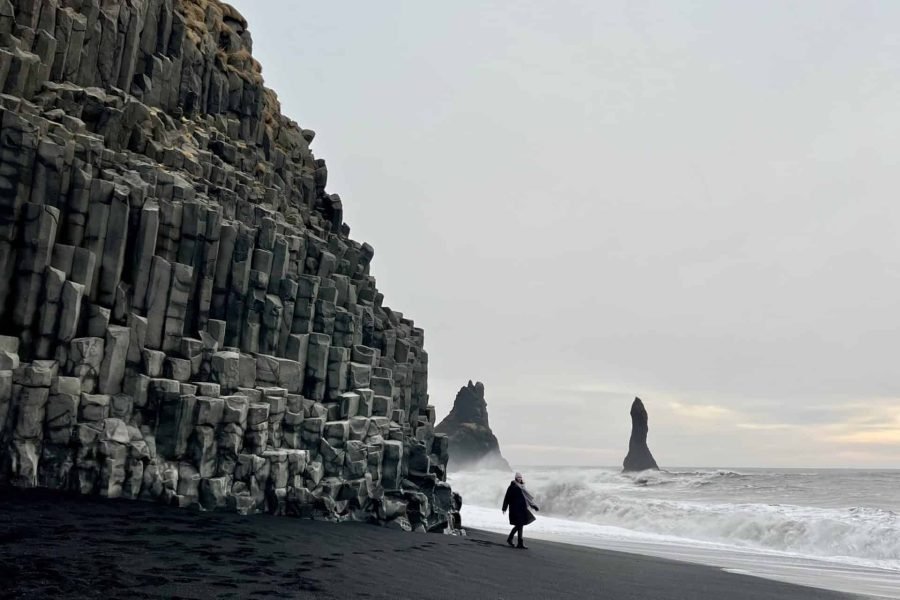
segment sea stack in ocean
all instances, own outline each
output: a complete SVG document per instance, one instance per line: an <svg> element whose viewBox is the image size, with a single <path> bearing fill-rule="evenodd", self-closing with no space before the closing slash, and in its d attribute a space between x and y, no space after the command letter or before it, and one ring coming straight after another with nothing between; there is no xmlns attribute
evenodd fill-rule
<svg viewBox="0 0 900 600"><path fill-rule="evenodd" d="M449 439L449 448L450 454L449 469L464 469L474 467L512 470L500 452L498 440L491 430L489 423L483 384L479 382L473 384L471 379L466 386L462 387L456 396L452 410L435 429L436 433L446 434Z"/></svg>
<svg viewBox="0 0 900 600"><path fill-rule="evenodd" d="M0 483L249 513L265 510L335 520L368 520L408 530L443 530L459 506L446 482L447 438L434 432L435 412L428 402L424 333L408 316L387 307L370 271L374 248L351 238L339 195L327 193L328 169L309 149L316 135L282 114L276 94L265 87L244 17L219 0L0 0L0 473Z"/></svg>
<svg viewBox="0 0 900 600"><path fill-rule="evenodd" d="M650 469L658 470L658 466L647 444L648 424L648 414L640 398L635 398L631 408L632 430L629 445L629 451L623 463L625 472L636 472Z"/></svg>

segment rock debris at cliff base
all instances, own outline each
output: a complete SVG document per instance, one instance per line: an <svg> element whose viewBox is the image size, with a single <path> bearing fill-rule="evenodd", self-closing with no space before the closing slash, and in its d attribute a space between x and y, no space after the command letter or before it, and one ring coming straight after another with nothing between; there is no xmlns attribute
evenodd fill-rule
<svg viewBox="0 0 900 600"><path fill-rule="evenodd" d="M326 192L327 167L309 151L315 134L282 116L275 94L264 87L245 20L230 6L211 0L0 0L0 385L0 482L244 512L266 511L332 518L377 519L407 529L458 527L458 504L446 482L447 437L434 432L435 412L428 402L424 334L411 320L385 306L370 271L373 248L350 239L339 196Z"/></svg>

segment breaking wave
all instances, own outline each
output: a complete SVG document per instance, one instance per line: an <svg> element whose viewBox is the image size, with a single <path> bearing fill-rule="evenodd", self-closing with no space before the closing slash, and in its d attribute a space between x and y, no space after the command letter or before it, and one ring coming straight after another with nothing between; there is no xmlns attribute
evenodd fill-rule
<svg viewBox="0 0 900 600"><path fill-rule="evenodd" d="M728 470L672 472L660 471L625 474L603 469L543 469L527 474L527 484L541 506L541 514L680 540L720 544L747 549L781 552L900 570L900 515L890 510L868 507L826 508L785 503L759 501L760 496L775 495L769 488L781 487L786 495L802 496L790 488L790 478L765 478ZM505 473L481 472L453 476L452 484L463 496L465 504L497 508L503 499Z"/></svg>

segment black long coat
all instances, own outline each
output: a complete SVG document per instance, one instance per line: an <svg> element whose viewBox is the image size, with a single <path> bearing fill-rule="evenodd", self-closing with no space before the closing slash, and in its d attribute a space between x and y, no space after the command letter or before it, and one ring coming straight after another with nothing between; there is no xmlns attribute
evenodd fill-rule
<svg viewBox="0 0 900 600"><path fill-rule="evenodd" d="M503 503L502 509L505 510L509 509L509 523L515 526L531 524L535 520L535 516L530 512L527 500L519 487L513 482L511 482L506 492Z"/></svg>

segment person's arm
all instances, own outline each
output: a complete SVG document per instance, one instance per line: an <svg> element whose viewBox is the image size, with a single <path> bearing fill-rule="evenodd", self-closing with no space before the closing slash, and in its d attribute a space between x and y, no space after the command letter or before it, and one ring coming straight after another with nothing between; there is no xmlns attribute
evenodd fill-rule
<svg viewBox="0 0 900 600"><path fill-rule="evenodd" d="M504 512L505 513L509 505L510 501L510 491L511 490L507 489L503 502L502 507L502 512Z"/></svg>

